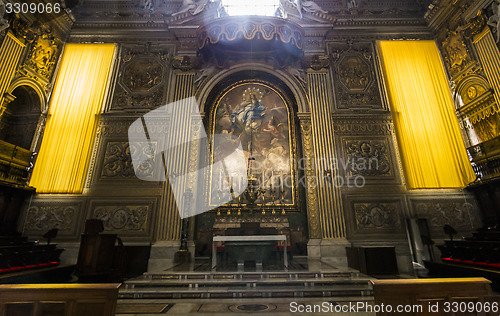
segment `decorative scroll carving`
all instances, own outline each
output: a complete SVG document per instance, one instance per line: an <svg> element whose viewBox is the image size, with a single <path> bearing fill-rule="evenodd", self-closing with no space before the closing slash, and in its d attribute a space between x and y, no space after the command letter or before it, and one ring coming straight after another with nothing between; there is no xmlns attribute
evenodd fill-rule
<svg viewBox="0 0 500 316"><path fill-rule="evenodd" d="M34 39L34 35L32 31L30 29L30 25L23 20L19 18L16 18L12 21L12 25L10 29L11 29L13 33L17 38L22 39L29 41L31 41Z"/></svg>
<svg viewBox="0 0 500 316"><path fill-rule="evenodd" d="M476 204L462 197L448 199L444 198L438 199L415 199L410 201L415 214L420 218L426 218L431 229L436 232L442 234L442 229L443 225L448 224L455 228L458 231L466 231L480 227L481 221L479 215L479 211Z"/></svg>
<svg viewBox="0 0 500 316"><path fill-rule="evenodd" d="M317 182L316 184L314 165L313 167L314 156L312 136L312 128L310 118L300 118L300 124L302 135L303 154L305 159L307 162L305 173L306 177L306 184L308 216L310 238L318 239L321 238L321 231L319 223L319 213L317 205L318 201L317 200L316 190Z"/></svg>
<svg viewBox="0 0 500 316"><path fill-rule="evenodd" d="M484 29L487 23L487 20L484 14L481 14L472 19L463 27L460 29L463 29L463 33L465 37L471 39L475 36L481 33Z"/></svg>
<svg viewBox="0 0 500 316"><path fill-rule="evenodd" d="M314 14L320 13L327 14L328 12L320 7L318 4L313 1L299 0L281 0L279 8L278 15L283 18L287 18L289 14L290 15L297 16L302 19L303 17L303 12Z"/></svg>
<svg viewBox="0 0 500 316"><path fill-rule="evenodd" d="M127 45L122 48L121 57L121 63L112 106L113 109L134 108L150 108L163 105L166 99L167 83L167 64L170 59L170 52L168 48L163 46L155 47L140 45Z"/></svg>
<svg viewBox="0 0 500 316"><path fill-rule="evenodd" d="M153 177L155 158L154 153L156 149L156 143L141 143L135 142L131 145L127 142L108 142L106 148L103 165L101 173L101 178L136 178L136 171L143 177ZM134 172L131 155L137 155L142 157L143 164Z"/></svg>
<svg viewBox="0 0 500 316"><path fill-rule="evenodd" d="M306 78L305 80L306 72L302 69L300 69L292 66L288 66L286 69L287 72L293 76L301 83L303 87L306 87L307 83Z"/></svg>
<svg viewBox="0 0 500 316"><path fill-rule="evenodd" d="M195 66L196 64L196 60L195 60L189 56L174 56L172 60L172 66L177 69L179 69L183 71L187 71L192 70Z"/></svg>
<svg viewBox="0 0 500 316"><path fill-rule="evenodd" d="M349 118L345 118L331 117L334 124L334 131L336 134L351 135L391 135L393 132L393 125L392 120L388 119L362 119L355 117Z"/></svg>
<svg viewBox="0 0 500 316"><path fill-rule="evenodd" d="M76 220L77 213L77 207L65 205L66 206L50 205L43 206L39 205L36 206L31 206L28 210L25 225L25 231L36 231L45 232L56 227L61 231L71 231Z"/></svg>
<svg viewBox="0 0 500 316"><path fill-rule="evenodd" d="M188 180L188 186L192 191L196 190L195 183L199 180L196 179L197 171L199 167L200 159L200 133L202 129L202 123L198 120L194 120L192 124L192 138L193 140L189 149L189 164L188 169L191 174L195 175Z"/></svg>
<svg viewBox="0 0 500 316"><path fill-rule="evenodd" d="M150 211L150 205L146 206L100 206L95 208L93 212L93 218L100 219L103 221L105 231L118 231L145 232L147 229Z"/></svg>
<svg viewBox="0 0 500 316"><path fill-rule="evenodd" d="M0 35L2 34L4 30L8 28L10 26L8 20L4 18L5 13L6 11L6 7L4 2L2 1L4 0L0 0Z"/></svg>
<svg viewBox="0 0 500 316"><path fill-rule="evenodd" d="M330 62L328 56L313 55L309 63L311 69L318 71L324 68L328 68L330 66Z"/></svg>
<svg viewBox="0 0 500 316"><path fill-rule="evenodd" d="M344 144L346 153L347 161L350 163L346 165L350 176L392 176L391 164L389 156L389 149L386 141L372 140L363 141L357 140L346 140Z"/></svg>
<svg viewBox="0 0 500 316"><path fill-rule="evenodd" d="M198 71L196 81L195 79L194 84L198 87L206 78L210 76L215 72L216 68L215 66L208 66L204 68L203 68Z"/></svg>
<svg viewBox="0 0 500 316"><path fill-rule="evenodd" d="M202 12L205 8L209 2L209 0L183 0L182 5L178 12L172 14L172 16L176 16L185 13L189 12L192 15L196 15Z"/></svg>
<svg viewBox="0 0 500 316"><path fill-rule="evenodd" d="M228 17L219 19L201 26L198 30L198 49L202 50L208 46L220 43L226 43L236 42L241 43L242 39L247 40L251 40L258 39L275 44L276 41L289 45L302 52L303 46L304 33L300 26L282 19L267 17L268 18L254 17L251 19L241 19L237 17Z"/></svg>
<svg viewBox="0 0 500 316"><path fill-rule="evenodd" d="M397 209L399 203L353 203L353 207L355 214L356 223L357 229L373 229L396 228L400 228L401 226L400 218Z"/></svg>
<svg viewBox="0 0 500 316"><path fill-rule="evenodd" d="M500 6L498 3L494 2L492 4L493 15L489 18L487 24L493 27L496 32L497 43L500 43Z"/></svg>
<svg viewBox="0 0 500 316"><path fill-rule="evenodd" d="M335 70L335 86L337 97L338 108L342 109L363 108L367 107L372 108L381 109L382 105L376 77L371 48L366 47L361 49L353 48L352 43L348 43L349 47L344 50L335 50L331 56L334 63Z"/></svg>

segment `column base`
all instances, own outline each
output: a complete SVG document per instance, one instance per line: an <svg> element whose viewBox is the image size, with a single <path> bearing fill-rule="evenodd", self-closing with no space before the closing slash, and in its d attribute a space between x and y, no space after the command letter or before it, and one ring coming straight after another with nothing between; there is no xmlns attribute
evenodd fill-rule
<svg viewBox="0 0 500 316"><path fill-rule="evenodd" d="M344 239L332 239L330 240L321 240L320 246L320 250L321 260L332 265L336 267L348 267L346 248L351 246L351 244L348 240Z"/></svg>
<svg viewBox="0 0 500 316"><path fill-rule="evenodd" d="M161 273L168 269L172 268L175 264L174 262L174 258L180 246L180 241L159 241L152 244L151 249L150 258L148 264L148 273Z"/></svg>

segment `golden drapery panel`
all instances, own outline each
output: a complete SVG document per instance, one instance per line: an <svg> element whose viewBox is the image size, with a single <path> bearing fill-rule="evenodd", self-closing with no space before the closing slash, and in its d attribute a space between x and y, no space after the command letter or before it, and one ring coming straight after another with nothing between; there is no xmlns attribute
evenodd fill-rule
<svg viewBox="0 0 500 316"><path fill-rule="evenodd" d="M396 132L408 184L411 189L432 188L460 188L465 186L476 178L469 162L455 113L452 98L437 45L434 41L380 41L377 46L380 52L393 115Z"/></svg>
<svg viewBox="0 0 500 316"><path fill-rule="evenodd" d="M51 100L43 139L30 184L36 188L38 193L82 193L99 117L105 97L115 50L115 44L67 44L64 52Z"/></svg>
<svg viewBox="0 0 500 316"><path fill-rule="evenodd" d="M496 113L474 124L473 125L478 138L479 138L479 142L484 142L494 138L500 135L500 116Z"/></svg>

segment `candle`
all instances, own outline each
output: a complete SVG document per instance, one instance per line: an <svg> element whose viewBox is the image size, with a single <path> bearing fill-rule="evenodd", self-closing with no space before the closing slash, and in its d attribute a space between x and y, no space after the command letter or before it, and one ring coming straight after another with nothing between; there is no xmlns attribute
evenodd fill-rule
<svg viewBox="0 0 500 316"><path fill-rule="evenodd" d="M271 185L273 191L274 189L274 171L272 171L271 180Z"/></svg>

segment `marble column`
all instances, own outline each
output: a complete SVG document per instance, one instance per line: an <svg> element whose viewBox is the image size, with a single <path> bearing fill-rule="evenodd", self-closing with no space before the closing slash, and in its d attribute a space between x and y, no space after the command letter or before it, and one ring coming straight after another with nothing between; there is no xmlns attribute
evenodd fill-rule
<svg viewBox="0 0 500 316"><path fill-rule="evenodd" d="M315 167L318 203L322 239L345 239L346 235L344 217L338 180L335 160L335 141L332 121L331 123L332 104L326 70L308 71L308 95L310 103L312 133ZM331 171L331 182L325 178L325 171Z"/></svg>
<svg viewBox="0 0 500 316"><path fill-rule="evenodd" d="M500 105L500 53L494 38L488 26L481 33L477 35L473 38L473 42L484 70L489 83L494 90L494 95L496 103Z"/></svg>
<svg viewBox="0 0 500 316"><path fill-rule="evenodd" d="M156 241L152 246L148 268L148 272L158 272L163 271L173 265L174 256L179 248L181 235L182 223L171 187L169 180L164 182L158 215L156 221L156 232L155 237ZM194 81L195 73L176 70L175 77L175 83L173 93L173 101L179 101L194 96ZM186 159L189 155L189 146L183 146L177 153L177 157L171 161L165 162L167 165L167 170L188 170L190 160ZM174 117L178 118L188 120L186 126L189 126L190 116L177 113ZM192 132L188 129L184 130L168 131L170 133L187 133Z"/></svg>

